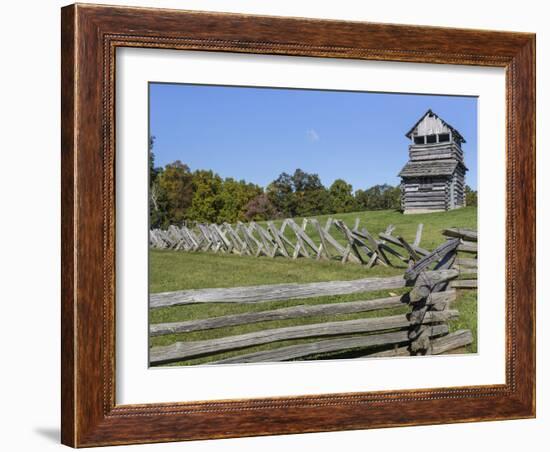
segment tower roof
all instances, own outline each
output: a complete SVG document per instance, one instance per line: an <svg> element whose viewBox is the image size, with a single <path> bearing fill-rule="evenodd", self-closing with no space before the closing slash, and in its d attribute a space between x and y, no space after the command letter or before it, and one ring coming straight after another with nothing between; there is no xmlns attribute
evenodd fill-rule
<svg viewBox="0 0 550 452"><path fill-rule="evenodd" d="M427 135L426 131L430 131L431 133L452 132L462 144L466 142L460 133L456 129L441 118L430 109L413 125L413 126L405 135L408 139L419 129L423 132L417 135Z"/></svg>
<svg viewBox="0 0 550 452"><path fill-rule="evenodd" d="M402 177L437 176L451 176L459 164L465 170L468 170L462 163L452 159L440 159L440 160L412 162L410 161L405 165L398 175Z"/></svg>

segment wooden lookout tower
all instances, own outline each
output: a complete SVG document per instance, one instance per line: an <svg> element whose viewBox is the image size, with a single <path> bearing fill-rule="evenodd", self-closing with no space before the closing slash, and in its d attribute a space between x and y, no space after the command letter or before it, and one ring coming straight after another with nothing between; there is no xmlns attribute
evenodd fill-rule
<svg viewBox="0 0 550 452"><path fill-rule="evenodd" d="M467 169L464 164L462 145L465 141L461 134L429 109L417 122L405 136L411 140L409 147L409 160L398 175L402 178L401 188L402 194L402 207L405 214L444 211L459 208L465 206L465 173Z"/></svg>

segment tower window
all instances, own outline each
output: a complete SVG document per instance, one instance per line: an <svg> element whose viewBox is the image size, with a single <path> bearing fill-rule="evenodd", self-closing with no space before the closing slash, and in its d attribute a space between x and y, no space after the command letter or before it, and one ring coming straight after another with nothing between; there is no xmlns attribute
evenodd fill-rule
<svg viewBox="0 0 550 452"><path fill-rule="evenodd" d="M449 142L450 140L450 134L446 133L448 134L440 134L439 137L439 142Z"/></svg>
<svg viewBox="0 0 550 452"><path fill-rule="evenodd" d="M432 135L428 135L426 138L426 143L436 143L436 135L434 134Z"/></svg>
<svg viewBox="0 0 550 452"><path fill-rule="evenodd" d="M423 144L426 142L424 141L425 137L423 136L415 136L414 139L414 143L417 144Z"/></svg>
<svg viewBox="0 0 550 452"><path fill-rule="evenodd" d="M419 190L422 191L431 191L433 188L434 179L430 177L421 177L420 179Z"/></svg>

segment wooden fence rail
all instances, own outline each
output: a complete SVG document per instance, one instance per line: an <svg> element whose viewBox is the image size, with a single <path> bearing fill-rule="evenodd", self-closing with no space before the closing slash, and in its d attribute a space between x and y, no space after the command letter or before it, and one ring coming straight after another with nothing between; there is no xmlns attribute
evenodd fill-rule
<svg viewBox="0 0 550 452"><path fill-rule="evenodd" d="M461 241L456 251L464 252L475 257L467 257L457 256L453 263L452 268L456 269L464 278L452 282L450 285L460 289L476 289L478 286L477 282L478 276L478 264L477 260L478 250L478 234L476 230L460 228L452 228L443 230L443 235L450 237L456 237Z"/></svg>
<svg viewBox="0 0 550 452"><path fill-rule="evenodd" d="M188 342L176 342L170 345L152 348L150 355L150 361L152 365L172 362L215 353L286 340L339 335L345 335L357 333L368 333L395 329L410 328L411 322L408 315L397 315L385 317L321 323L264 330L250 333L209 340ZM443 322L458 317L458 311L452 310L427 312L419 322L413 324L425 325L437 322Z"/></svg>
<svg viewBox="0 0 550 452"><path fill-rule="evenodd" d="M325 340L311 343L295 345L259 352L241 355L212 362L212 364L247 363L270 362L286 361L321 353L334 352L359 348L370 348L378 346L384 346L405 343L409 341L407 331L394 332L357 337L351 337ZM447 325L434 325L432 328L433 337L448 333L449 329Z"/></svg>
<svg viewBox="0 0 550 452"><path fill-rule="evenodd" d="M404 295L369 300L364 300L341 303L335 303L312 305L302 305L272 310L229 315L203 319L179 322L152 324L149 330L151 336L157 336L228 327L265 321L284 320L311 316L348 314L394 308L406 306L409 300L408 294ZM450 290L433 294L428 303L437 305L440 310L444 309L448 304L456 299L456 291Z"/></svg>
<svg viewBox="0 0 550 452"><path fill-rule="evenodd" d="M382 290L404 288L408 282L401 276L382 278L372 278L344 281L334 281L298 284L294 283L226 288L197 289L151 294L149 298L149 307L154 308L165 307L198 303L251 303L308 298L320 296L340 295ZM437 275L444 279L450 279L458 276L458 271L452 269L438 272ZM426 277L431 277L433 272L426 272Z"/></svg>
<svg viewBox="0 0 550 452"><path fill-rule="evenodd" d="M458 330L448 334L448 328L440 332L434 329L444 327L447 325L436 325L431 332L431 345L430 354L435 355L441 354L450 351L467 346L473 342L473 337L470 330ZM410 356L410 346L407 345L379 352L371 353L359 356L359 358L370 357L383 357L406 356ZM440 335L442 337L435 337Z"/></svg>

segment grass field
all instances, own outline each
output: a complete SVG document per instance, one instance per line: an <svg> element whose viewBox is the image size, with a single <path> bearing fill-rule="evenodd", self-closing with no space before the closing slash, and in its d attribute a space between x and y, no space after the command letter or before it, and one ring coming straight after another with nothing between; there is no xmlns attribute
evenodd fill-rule
<svg viewBox="0 0 550 452"><path fill-rule="evenodd" d="M350 280L368 277L398 275L403 273L405 266L402 262L399 267L383 267L379 265L369 269L357 264L342 264L337 261L317 261L303 258L296 260L281 258L255 257L206 253L187 253L179 251L159 250L151 249L150 254L150 293L189 289L227 287L295 282L299 283L338 280ZM445 240L440 231L448 227L476 228L477 211L474 207L447 212L413 215L406 215L393 211L377 211L330 215L334 218L343 219L351 228L357 216L361 221L361 227L365 226L374 236L385 230L389 224L395 225L394 235L402 235L405 239L413 241L418 223L424 224L421 246L431 250ZM160 323L199 319L246 312L270 310L284 307L325 303L340 303L377 298L399 294L406 290L392 290L345 295L243 305L218 303L198 304L151 310L150 323ZM225 328L155 337L151 339L150 346L167 345L176 341L191 341L209 339L273 328L322 322L391 315L408 312L407 306L380 311L324 317L309 317L280 321L262 322ZM460 318L451 322L451 330L466 328L471 329L475 339L477 335L477 294L475 290L460 291L453 308L460 310ZM241 351L233 351L202 358L192 359L174 365L200 364L244 353ZM246 353L316 340L311 339L285 341L247 348ZM357 355L358 351L311 356L307 359L349 357ZM468 348L468 352L475 352L478 346L476 341ZM307 229L308 234L318 242L313 230ZM323 225L329 215L317 217ZM333 233L337 240L344 240Z"/></svg>
<svg viewBox="0 0 550 452"><path fill-rule="evenodd" d="M371 233L376 235L386 229L388 225L392 224L396 227L392 235L399 235L412 242L415 236L418 224L422 222L424 226L421 244L424 248L430 249L434 248L444 240L441 234L442 229L450 227L477 228L477 207L467 207L446 212L440 212L424 214L405 215L400 212L393 210L369 211L315 216L323 226L329 217L343 220L351 229L356 218L360 218L360 227L366 227ZM317 243L318 237L311 226L306 231ZM295 218L296 222L301 223L302 218ZM280 225L283 220L279 220L274 223ZM344 239L340 236L343 244ZM332 234L337 237L337 233Z"/></svg>

